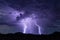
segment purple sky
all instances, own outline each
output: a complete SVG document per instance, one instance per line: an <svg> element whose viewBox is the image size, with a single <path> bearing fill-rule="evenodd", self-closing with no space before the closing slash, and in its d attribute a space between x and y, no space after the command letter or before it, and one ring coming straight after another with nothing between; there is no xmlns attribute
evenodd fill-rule
<svg viewBox="0 0 60 40"><path fill-rule="evenodd" d="M48 34L48 33L52 33L56 31L60 31L60 27L59 26L60 26L60 23L56 23L56 20L59 20L55 18L59 18L55 16L58 16L59 13L59 11L55 11L59 9L57 8L59 4L57 6L55 4L56 1L53 0L45 1L44 0L40 0L40 1L39 0L37 1L35 0L35 1L32 0L32 1L24 1L24 0L22 1L22 0L18 0L17 2L16 0L14 2L12 0L8 1L8 0L5 0L5 1L3 0L0 1L0 14L1 15L0 18L1 20L0 20L0 31L1 33L15 33L15 32L23 32L24 31L24 26L23 26L25 24L26 25L27 22L27 25L28 25L27 32L26 33L31 33L34 34L35 33L35 34L38 33L39 35L38 26L40 26L41 28L40 30L41 30L41 32L42 34ZM18 21L16 20L17 15L19 19ZM21 23L22 20L25 20L23 21L24 24ZM28 21L27 21L27 18L29 18ZM33 23L36 22L36 25ZM33 16L37 16L35 18ZM33 20L29 19L32 18ZM33 16L31 15L34 14ZM58 13L56 14L56 13ZM58 2L58 1L57 2ZM23 3L24 2L24 3ZM56 3L57 4L57 3ZM21 14L21 15L20 15ZM58 22L58 21L57 21ZM55 24L56 24L56 25ZM36 26L37 25L37 26ZM30 29L30 30L29 30Z"/></svg>

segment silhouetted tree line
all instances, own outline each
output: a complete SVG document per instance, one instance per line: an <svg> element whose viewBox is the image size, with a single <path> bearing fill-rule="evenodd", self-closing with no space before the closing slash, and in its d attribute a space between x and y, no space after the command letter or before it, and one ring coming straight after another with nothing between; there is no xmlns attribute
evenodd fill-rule
<svg viewBox="0 0 60 40"><path fill-rule="evenodd" d="M42 40L40 39L45 40L55 40L59 38L60 36L60 32L56 32L52 34L46 35L43 34L39 35L28 34L24 34L19 32L15 33L2 34L0 32L0 40L13 40L11 39L16 40Z"/></svg>

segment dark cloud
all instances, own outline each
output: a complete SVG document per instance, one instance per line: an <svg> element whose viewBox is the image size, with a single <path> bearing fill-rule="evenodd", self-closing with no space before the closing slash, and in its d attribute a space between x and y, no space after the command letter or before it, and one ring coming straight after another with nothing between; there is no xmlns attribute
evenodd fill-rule
<svg viewBox="0 0 60 40"><path fill-rule="evenodd" d="M5 4L8 5L9 7L12 7L14 9L18 10L18 11L24 10L25 11L25 14L21 18L25 18L25 17L28 17L30 14L35 13L36 15L38 15L39 21L38 23L40 25L42 24L43 27L43 29L44 30L43 33L51 33L55 31L60 31L59 29L60 29L60 26L59 25L60 25L60 6L59 5L60 4L60 1L59 0L5 0L6 1L2 0L0 1L0 4L3 7L3 5L5 5ZM9 17L6 16L6 17L3 17L1 18L0 23L1 25L3 24L4 25L14 26L15 25L16 26L16 24L15 23L10 23L8 22L8 23L6 23L7 20L6 19L9 19L10 20ZM9 31L11 32L10 28L5 27L5 28L8 28L4 30L8 30L9 29ZM14 28L11 29L16 30ZM59 20L58 22L57 20ZM0 31L3 32L3 31ZM2 1L2 2L1 2ZM0 7L1 8L1 7ZM17 16L18 17L18 16ZM13 20L14 21L14 20ZM3 29L2 30L3 30ZM13 32L13 31L12 32Z"/></svg>

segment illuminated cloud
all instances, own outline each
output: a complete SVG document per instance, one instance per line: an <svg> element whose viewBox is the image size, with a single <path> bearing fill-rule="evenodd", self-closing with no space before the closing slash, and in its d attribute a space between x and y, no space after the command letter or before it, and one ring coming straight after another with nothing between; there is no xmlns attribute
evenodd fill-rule
<svg viewBox="0 0 60 40"><path fill-rule="evenodd" d="M31 33L32 34L34 27L36 27L37 26L38 29L38 33L41 34L40 26L37 24L37 20L35 19L35 14L33 14L33 16L31 14L30 17L28 17L21 20L21 23L23 26L24 29L23 29L23 33ZM35 26L34 25L35 25ZM33 26L34 26L34 27ZM36 29L35 30L36 30Z"/></svg>

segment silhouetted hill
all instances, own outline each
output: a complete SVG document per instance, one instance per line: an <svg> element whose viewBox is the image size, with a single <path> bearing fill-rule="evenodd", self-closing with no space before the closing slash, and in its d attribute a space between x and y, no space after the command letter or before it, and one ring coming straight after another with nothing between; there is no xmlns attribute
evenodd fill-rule
<svg viewBox="0 0 60 40"><path fill-rule="evenodd" d="M43 39L46 40L44 39L49 40L54 40L60 37L60 32L56 32L52 34L46 35L41 34L43 35L35 35L29 34L25 34L18 32L13 34L12 33L6 34L1 34L0 32L0 40L13 40L11 39L16 40L30 40L28 39L33 40L39 40Z"/></svg>

